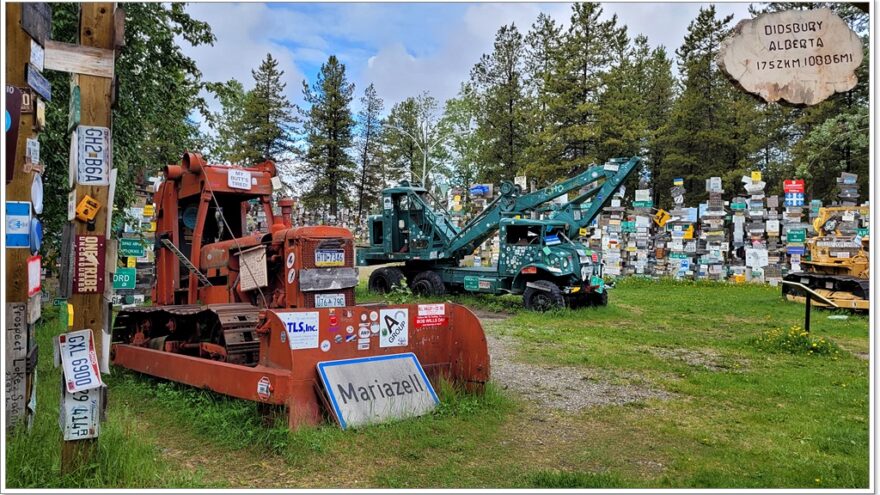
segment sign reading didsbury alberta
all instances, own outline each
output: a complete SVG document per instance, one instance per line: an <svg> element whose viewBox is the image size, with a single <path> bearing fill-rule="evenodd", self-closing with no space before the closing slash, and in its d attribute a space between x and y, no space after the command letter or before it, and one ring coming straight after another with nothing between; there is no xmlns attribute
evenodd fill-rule
<svg viewBox="0 0 880 495"><path fill-rule="evenodd" d="M340 426L345 428L422 415L433 409L439 402L435 392L414 353L397 354L322 362L317 365L319 374Z"/></svg>
<svg viewBox="0 0 880 495"><path fill-rule="evenodd" d="M721 45L718 56L718 65L747 91L759 95L768 102L783 100L793 104L815 105L837 92L850 91L857 83L856 70L864 59L861 39L843 20L827 8L806 10L794 10L763 14L753 19L740 21Z"/></svg>

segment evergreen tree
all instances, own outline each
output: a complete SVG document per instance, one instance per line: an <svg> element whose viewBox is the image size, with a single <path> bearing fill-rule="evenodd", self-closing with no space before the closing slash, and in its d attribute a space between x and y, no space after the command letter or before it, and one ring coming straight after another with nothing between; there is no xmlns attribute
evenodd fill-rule
<svg viewBox="0 0 880 495"><path fill-rule="evenodd" d="M293 135L297 121L296 108L283 93L287 85L280 80L284 72L278 68L278 61L268 52L266 57L257 70L252 70L255 86L245 97L241 118L235 125L241 136L241 146L230 155L231 160L241 164L252 164L267 160L272 160L278 163L285 161L294 149Z"/></svg>
<svg viewBox="0 0 880 495"><path fill-rule="evenodd" d="M308 181L309 189L303 196L304 204L311 209L327 207L330 216L337 217L340 205L350 206L351 200L346 192L355 182L354 163L348 152L352 146L355 122L350 108L355 86L347 81L345 65L340 63L334 54L322 66L315 82L310 87L307 81L303 81L303 98L310 106L305 115L306 150L304 163L300 168L301 175Z"/></svg>
<svg viewBox="0 0 880 495"><path fill-rule="evenodd" d="M532 103L528 117L528 140L525 152L527 168L541 169L561 155L558 139L552 129L549 111L552 95L548 90L551 81L559 72L558 68L560 61L559 51L563 38L562 29L553 18L541 12L525 38L525 67L526 79L525 84L527 93Z"/></svg>
<svg viewBox="0 0 880 495"><path fill-rule="evenodd" d="M446 149L449 160L450 180L450 185L467 189L476 182L478 173L477 166L480 160L479 149L479 138L477 134L478 119L481 112L479 99L471 85L463 83L457 96L448 100L445 105L444 114L440 123L441 132L449 137L445 144Z"/></svg>
<svg viewBox="0 0 880 495"><path fill-rule="evenodd" d="M432 174L437 173L444 158L444 151L440 144L440 130L438 126L438 104L435 98L426 92L415 97L411 97L393 106L385 123L383 150L387 165L386 180L397 181L406 178L412 182L425 183L426 188L430 183Z"/></svg>
<svg viewBox="0 0 880 495"><path fill-rule="evenodd" d="M471 79L481 98L482 111L478 129L481 145L481 159L479 165L480 178L487 180L512 180L514 175L524 167L524 152L528 142L527 119L527 110L529 103L525 94L523 78L525 48L522 35L515 26L511 24L500 28L496 36L492 55L484 54L471 72Z"/></svg>
<svg viewBox="0 0 880 495"><path fill-rule="evenodd" d="M361 110L358 114L359 126L357 145L358 163L356 191L358 200L357 213L357 223L359 227L363 215L377 204L382 189L385 185L382 180L381 161L381 148L383 124L381 115L384 110L384 102L378 95L372 83L366 89L361 99Z"/></svg>
<svg viewBox="0 0 880 495"><path fill-rule="evenodd" d="M240 138L241 126L244 115L247 93L239 81L233 79L224 83L209 83L204 86L215 95L220 104L220 110L215 113L206 112L206 123L214 133L208 138L209 146L205 154L209 160L224 163L233 163L233 158L242 154L242 142Z"/></svg>

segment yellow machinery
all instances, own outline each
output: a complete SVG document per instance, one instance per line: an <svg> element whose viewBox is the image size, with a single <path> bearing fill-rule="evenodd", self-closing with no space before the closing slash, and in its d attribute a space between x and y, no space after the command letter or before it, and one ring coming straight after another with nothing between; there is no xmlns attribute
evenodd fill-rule
<svg viewBox="0 0 880 495"><path fill-rule="evenodd" d="M806 241L806 251L810 258L801 261L804 271L787 274L784 280L798 283L808 287L834 304L838 308L868 311L869 307L869 236L867 232L857 228L861 220L869 218L870 212L868 206L841 206L837 207L821 208L813 226L819 235ZM790 300L804 303L806 299L803 291L794 285L784 284L782 289L785 296ZM821 307L831 306L821 300L812 299L812 304Z"/></svg>

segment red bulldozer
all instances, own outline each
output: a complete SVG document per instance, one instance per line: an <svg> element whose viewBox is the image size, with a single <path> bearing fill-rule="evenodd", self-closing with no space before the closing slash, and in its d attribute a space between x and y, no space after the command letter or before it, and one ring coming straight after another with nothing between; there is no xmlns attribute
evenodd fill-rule
<svg viewBox="0 0 880 495"><path fill-rule="evenodd" d="M327 406L316 367L319 362L407 353L414 353L432 382L443 377L470 390L480 390L489 377L489 357L484 332L476 315L458 304L355 305L355 288L358 282L352 233L344 228L328 226L292 226L292 199L280 199L280 218L274 214L272 204L275 164L268 161L250 168L207 164L199 154L185 153L180 164L165 166L163 180L154 195L156 218L156 280L152 292L152 305L121 310L115 318L111 359L117 366L243 399L287 407L290 428L316 423L337 413ZM247 214L255 203L261 206L270 225L269 232L247 232ZM387 326L394 326L395 342L382 341Z"/></svg>

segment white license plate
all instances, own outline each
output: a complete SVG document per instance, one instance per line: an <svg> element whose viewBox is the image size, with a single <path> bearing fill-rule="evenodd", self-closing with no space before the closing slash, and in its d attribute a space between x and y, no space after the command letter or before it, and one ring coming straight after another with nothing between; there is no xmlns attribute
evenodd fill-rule
<svg viewBox="0 0 880 495"><path fill-rule="evenodd" d="M58 335L58 349L67 391L69 394L102 386L94 342L91 329L76 331Z"/></svg>
<svg viewBox="0 0 880 495"><path fill-rule="evenodd" d="M315 294L315 307L319 308L340 307L345 307L345 294Z"/></svg>
<svg viewBox="0 0 880 495"><path fill-rule="evenodd" d="M317 267L338 266L344 266L344 250L317 250L315 253L315 264Z"/></svg>

